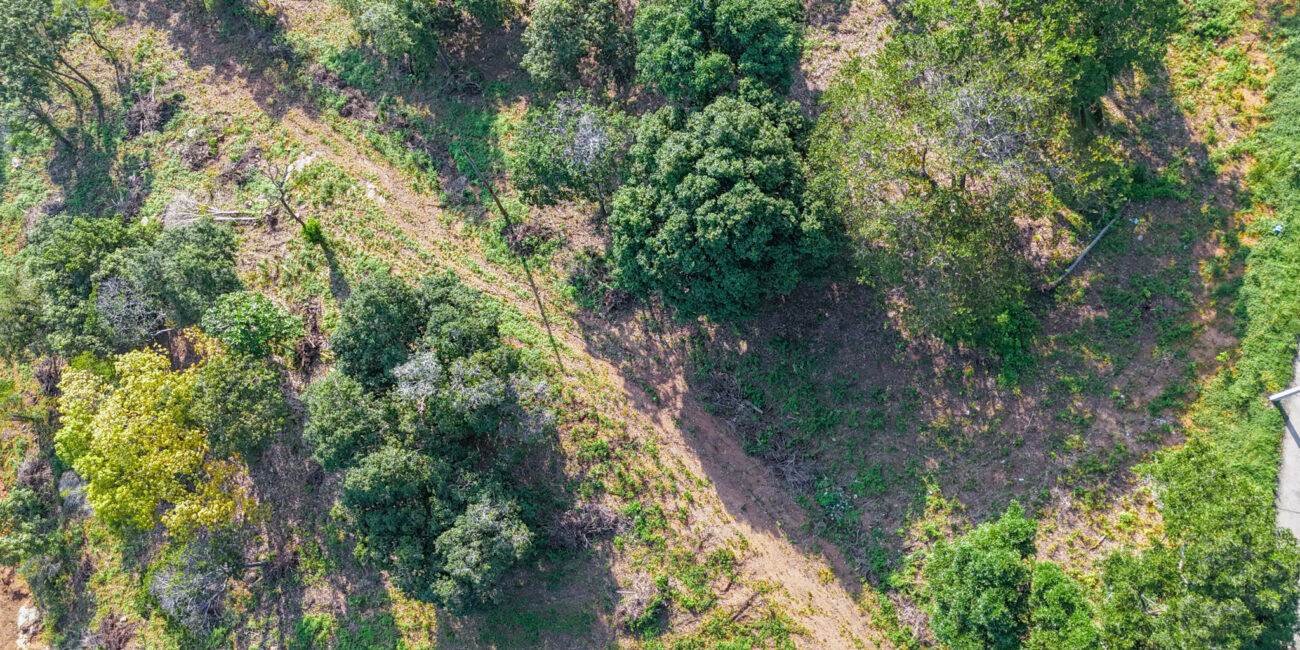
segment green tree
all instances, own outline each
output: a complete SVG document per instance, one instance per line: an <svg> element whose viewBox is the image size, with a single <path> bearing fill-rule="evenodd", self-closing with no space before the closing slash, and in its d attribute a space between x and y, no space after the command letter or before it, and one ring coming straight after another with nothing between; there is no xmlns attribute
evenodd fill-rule
<svg viewBox="0 0 1300 650"><path fill-rule="evenodd" d="M454 609L461 609L469 605L492 600L495 596L497 583L506 571L525 557L531 549L533 534L520 518L518 506L514 502L485 490L459 515L451 526L436 539L435 547L442 561L442 575L432 587L438 601Z"/></svg>
<svg viewBox="0 0 1300 650"><path fill-rule="evenodd" d="M631 125L624 114L584 101L580 95L565 95L547 107L530 109L508 159L509 170L514 185L527 203L544 206L579 199L598 203L602 216L606 211L606 203L626 173L625 156L631 137Z"/></svg>
<svg viewBox="0 0 1300 650"><path fill-rule="evenodd" d="M206 462L208 448L204 431L191 425L187 414L197 370L171 371L167 357L155 351L141 350L121 355L114 360L115 383L111 384L95 374L73 368L66 369L60 382L62 426L54 437L58 456L87 481L87 498L100 519L114 527L152 528L161 505L173 506L161 518L174 533L185 534L196 528L226 524L244 509L248 497L235 481L239 468L223 461Z"/></svg>
<svg viewBox="0 0 1300 650"><path fill-rule="evenodd" d="M924 593L932 618L932 625L936 638L954 650L1017 649L1028 630L1029 608L1032 574L1029 562L1035 551L1036 523L1026 518L1021 507L1014 502L997 522L987 522L952 543L942 540L936 544L923 569Z"/></svg>
<svg viewBox="0 0 1300 650"><path fill-rule="evenodd" d="M111 350L104 331L99 328L92 298L95 287L94 278L101 262L120 247L135 240L135 233L130 233L120 220L113 218L93 218L58 215L39 221L28 234L28 245L19 253L25 261L24 274L39 298L39 324L31 328L39 333L28 344L31 353L38 355L54 352L70 358L84 351L103 353Z"/></svg>
<svg viewBox="0 0 1300 650"><path fill-rule="evenodd" d="M1139 553L1124 550L1106 559L1103 576L1103 597L1099 611L1104 641L1109 648L1153 650L1192 647L1289 648L1297 625L1296 606L1300 596L1300 549L1290 532L1276 527L1272 492L1236 470L1219 449L1203 435L1194 435L1182 449L1165 452L1149 469L1157 484L1167 536Z"/></svg>
<svg viewBox="0 0 1300 650"><path fill-rule="evenodd" d="M1016 220L1042 217L1055 203L1054 189L1081 176L1068 162L1074 154L1066 150L1068 120L1055 111L1040 62L1030 57L1017 57L981 41L983 15L974 2L949 3L915 32L905 32L868 60L851 62L828 93L811 152L816 192L842 210L867 280L883 290L902 326L913 335L935 335L951 343L959 342L995 348L1019 348L1017 337L1032 322L1023 305L1031 275Z"/></svg>
<svg viewBox="0 0 1300 650"><path fill-rule="evenodd" d="M64 55L73 38L79 35L91 36L91 41L106 51L94 32L94 25L109 12L107 4L93 1L9 0L5 5L0 27L0 101L15 103L68 147L75 146L58 126L49 106L58 95L68 100L80 117L83 111L85 96L89 96L101 123L104 118L104 104L101 91L94 82Z"/></svg>
<svg viewBox="0 0 1300 650"><path fill-rule="evenodd" d="M703 104L744 78L752 79L783 94L789 85L792 66L799 60L802 35L803 5L797 0L649 0L638 5L634 26L638 49L636 65L640 80L653 86L673 101L691 104Z"/></svg>
<svg viewBox="0 0 1300 650"><path fill-rule="evenodd" d="M1005 23L1011 36L1005 42L1021 56L1040 56L1045 59L1049 74L1060 89L1061 102L1087 121L1088 112L1112 87L1116 78L1135 67L1148 68L1162 61L1170 34L1181 24L1183 12L1181 3L1176 0L1101 0L1096 2L1005 0L985 10L1000 11L1013 18Z"/></svg>
<svg viewBox="0 0 1300 650"><path fill-rule="evenodd" d="M453 273L449 271L442 274L425 277L420 288L422 310L426 317L423 336L423 347L434 350L442 364L449 364L456 359L472 355L476 352L494 350L501 347L500 330L501 311L499 307L480 292L467 286Z"/></svg>
<svg viewBox="0 0 1300 650"><path fill-rule="evenodd" d="M238 243L234 231L229 227L204 219L188 225L164 229L150 246L133 250L134 264L130 271L132 278L145 292L158 298L164 306L169 320L175 327L187 327L198 323L204 312L219 296L242 288L235 265Z"/></svg>
<svg viewBox="0 0 1300 650"><path fill-rule="evenodd" d="M822 206L805 201L803 167L794 142L801 137L799 124L773 118L789 117L789 112L765 110L739 97L724 96L688 118L671 106L643 118L631 154L632 178L615 196L609 221L611 233L611 256L619 283L637 293L661 292L668 303L687 313L734 319L747 313L766 295L789 293L808 269L822 262L831 250L830 222Z"/></svg>
<svg viewBox="0 0 1300 650"><path fill-rule="evenodd" d="M305 395L308 417L302 436L313 447L312 454L327 472L352 465L358 457L368 452L379 444L383 425L379 406L358 381L337 371L333 371L311 384Z"/></svg>
<svg viewBox="0 0 1300 650"><path fill-rule="evenodd" d="M286 312L263 294L252 291L237 291L223 295L203 314L202 327L205 332L221 341L232 352L261 359L269 356L272 352L302 336L303 326L301 319Z"/></svg>
<svg viewBox="0 0 1300 650"><path fill-rule="evenodd" d="M583 61L590 57L607 74L619 79L626 76L625 51L630 48L630 29L617 0L538 0L529 14L529 21L522 38L527 50L520 64L528 72L534 83L546 88L557 89L573 85L581 81Z"/></svg>
<svg viewBox="0 0 1300 650"><path fill-rule="evenodd" d="M1093 611L1080 586L1065 573L1056 562L1039 562L1034 565L1029 605L1030 609L1030 628L1025 647L1030 650L1092 650L1101 648L1099 631L1093 620Z"/></svg>
<svg viewBox="0 0 1300 650"><path fill-rule="evenodd" d="M212 455L224 459L237 454L245 458L252 458L269 439L285 430L289 425L290 409L282 389L282 378L278 370L260 359L216 353L197 369L189 413L194 422L205 431Z"/></svg>
<svg viewBox="0 0 1300 650"><path fill-rule="evenodd" d="M342 0L341 7L352 16L357 29L381 55L405 61L415 71L424 70L434 59L438 51L440 38L456 30L469 18L496 25L517 10L513 0Z"/></svg>
<svg viewBox="0 0 1300 650"><path fill-rule="evenodd" d="M346 473L341 496L341 502L356 533L358 556L392 571L395 581L406 593L430 600L429 586L436 580L441 564L434 545L438 536L454 522L457 504L448 490L452 471L445 461L405 448L388 445L364 457Z"/></svg>
<svg viewBox="0 0 1300 650"><path fill-rule="evenodd" d="M375 390L388 387L392 382L389 371L406 360L419 339L424 325L418 292L387 272L373 274L359 282L341 308L339 324L331 340L338 368L342 372L357 379L366 389Z"/></svg>

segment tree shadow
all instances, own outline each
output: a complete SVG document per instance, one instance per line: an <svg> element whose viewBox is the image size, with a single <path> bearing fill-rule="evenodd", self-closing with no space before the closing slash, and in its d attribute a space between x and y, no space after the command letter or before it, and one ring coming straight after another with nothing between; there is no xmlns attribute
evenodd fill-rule
<svg viewBox="0 0 1300 650"><path fill-rule="evenodd" d="M749 321L719 325L678 322L651 306L603 316L588 314L579 319L589 352L623 371L639 408L695 433L687 437L715 485L744 484L745 490L719 491L729 515L758 529L787 537L800 548L815 548L822 539L834 545L825 555L843 557L840 585L855 593L862 578L883 589L915 546L914 527L927 518L927 502L936 495L958 506L954 519L977 523L999 516L1012 499L1055 521L1053 541L1089 526L1077 514L1105 512L1133 494L1129 469L1149 454L1182 439L1177 419L1197 381L1216 367L1216 354L1232 344L1230 313L1202 311L1213 300L1231 300L1231 283L1201 275L1200 263L1221 258L1210 235L1229 226L1230 212L1250 198L1240 190L1235 170L1212 174L1207 150L1173 101L1166 73L1142 95L1115 99L1110 119L1127 121L1144 139L1127 142L1152 170L1182 169L1182 183L1128 203L1118 225L1055 294L1036 296L1033 308L1042 325L1033 348L1036 361L1025 378L1008 384L997 361L977 351L900 337L880 296L853 280L829 279L804 284L788 297L771 300ZM769 513L754 507L753 494L764 494L767 512L795 507L805 513L797 529L773 527ZM1095 558L1121 543L1104 538L1086 552ZM730 457L738 448L748 455L750 465ZM1069 542L1052 553L1063 558Z"/></svg>

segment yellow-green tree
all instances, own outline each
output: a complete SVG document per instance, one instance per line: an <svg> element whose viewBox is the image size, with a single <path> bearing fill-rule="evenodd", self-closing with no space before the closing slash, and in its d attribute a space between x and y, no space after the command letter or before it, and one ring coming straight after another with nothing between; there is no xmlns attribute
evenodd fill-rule
<svg viewBox="0 0 1300 650"><path fill-rule="evenodd" d="M154 525L160 504L173 506L161 519L175 534L186 534L197 526L211 526L230 520L240 512L249 496L239 486L240 464L223 461L206 461L208 446L204 431L189 424L186 415L196 375L194 368L172 373L168 359L158 351L142 350L119 355L114 361L115 379L112 383L88 371L71 369L65 372L61 384L62 427L56 435L56 452L88 482L87 497L99 517L110 526L148 528Z"/></svg>

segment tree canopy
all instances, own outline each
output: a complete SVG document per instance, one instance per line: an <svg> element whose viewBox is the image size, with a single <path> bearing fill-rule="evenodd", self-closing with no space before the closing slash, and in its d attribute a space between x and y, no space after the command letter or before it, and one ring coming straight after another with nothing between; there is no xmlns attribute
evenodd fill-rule
<svg viewBox="0 0 1300 650"><path fill-rule="evenodd" d="M636 64L639 80L652 86L673 101L696 105L703 104L744 79L750 79L782 93L790 84L792 66L800 57L804 6L796 0L649 0L638 5L634 26L638 49Z"/></svg>
<svg viewBox="0 0 1300 650"><path fill-rule="evenodd" d="M598 68L598 72L618 79L626 76L627 50L630 46L630 25L626 25L618 0L540 0L533 5L522 39L527 50L520 64L536 84L545 88L558 89L575 85L582 80L584 60L590 59Z"/></svg>
<svg viewBox="0 0 1300 650"><path fill-rule="evenodd" d="M171 504L173 508L162 516L169 529L183 533L197 526L214 526L230 521L248 498L234 482L240 469L227 461L207 460L208 443L203 431L189 423L188 411L196 376L195 369L172 372L167 357L154 351L144 350L125 353L114 360L115 382L109 382L87 370L66 369L61 382L63 423L55 438L57 454L87 480L87 498L100 518L114 527L152 528L160 504Z"/></svg>
<svg viewBox="0 0 1300 650"><path fill-rule="evenodd" d="M630 120L622 114L584 100L581 95L564 95L547 107L529 109L508 161L512 181L526 202L535 205L553 205L559 202L580 199L598 203L603 214L608 201L626 174L625 156L632 136Z"/></svg>
<svg viewBox="0 0 1300 650"><path fill-rule="evenodd" d="M666 302L687 313L730 319L750 312L764 296L788 293L807 271L824 260L831 250L830 218L821 205L805 199L802 162L794 146L804 127L798 115L757 106L739 97L725 96L690 116L670 106L643 118L631 153L631 179L615 196L610 217L611 255L621 284L637 293L661 292Z"/></svg>

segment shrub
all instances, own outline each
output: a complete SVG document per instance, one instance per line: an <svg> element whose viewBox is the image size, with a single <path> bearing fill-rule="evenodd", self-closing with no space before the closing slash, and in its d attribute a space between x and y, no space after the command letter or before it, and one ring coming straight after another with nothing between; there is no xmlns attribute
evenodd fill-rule
<svg viewBox="0 0 1300 650"><path fill-rule="evenodd" d="M391 571L398 586L408 594L430 600L430 586L436 578L440 565L433 542L454 521L456 504L448 492L451 470L445 462L409 449L388 445L364 457L346 473L341 500L357 538L356 555Z"/></svg>
<svg viewBox="0 0 1300 650"><path fill-rule="evenodd" d="M610 219L611 255L618 281L628 290L643 294L660 291L667 303L689 314L704 314L720 318L735 318L750 312L765 295L789 293L808 269L823 261L831 249L828 218L818 205L805 204L802 164L793 144L799 125L776 121L772 110L764 110L741 98L723 97L688 118L675 108L666 108L643 118L632 154L632 180L616 194Z"/></svg>
<svg viewBox="0 0 1300 650"><path fill-rule="evenodd" d="M159 299L174 327L186 327L198 323L202 315L218 296L242 288L235 266L237 243L233 230L204 219L188 225L165 229L150 246L133 249L127 253L130 259L128 272L132 281L145 292Z"/></svg>
<svg viewBox="0 0 1300 650"><path fill-rule="evenodd" d="M267 357L274 351L302 336L303 326L301 319L288 313L262 294L254 291L236 291L221 296L205 313L202 320L202 327L205 332L221 341L226 348L235 353L260 359Z"/></svg>
<svg viewBox="0 0 1300 650"><path fill-rule="evenodd" d="M421 285L420 295L423 312L427 320L423 323L423 347L434 350L443 364L449 364L455 359L500 347L500 308L481 293L464 285L452 272L426 277Z"/></svg>
<svg viewBox="0 0 1300 650"><path fill-rule="evenodd" d="M1276 527L1272 493L1233 469L1221 450L1202 435L1193 436L1182 449L1167 451L1148 469L1156 479L1168 536L1140 553L1118 552L1104 562L1102 603L1099 611L1104 641L1108 647L1121 649L1195 647L1289 648L1297 624L1296 604L1300 597L1300 550L1290 532Z"/></svg>
<svg viewBox="0 0 1300 650"><path fill-rule="evenodd" d="M148 575L148 594L168 618L193 633L202 634L215 628L221 620L230 582L243 562L236 547L227 539L203 535L187 541L167 550L165 554L151 566Z"/></svg>
<svg viewBox="0 0 1300 650"><path fill-rule="evenodd" d="M1031 614L1030 631L1024 647L1030 650L1089 650L1101 648L1099 630L1093 621L1093 612L1090 603L1085 599L1082 589L1055 562L1039 562L1034 565L1029 605Z"/></svg>
<svg viewBox="0 0 1300 650"><path fill-rule="evenodd" d="M312 448L312 455L327 472L352 465L357 458L379 444L382 427L378 406L357 380L334 370L313 383L305 394L308 417L303 433L304 438Z"/></svg>

